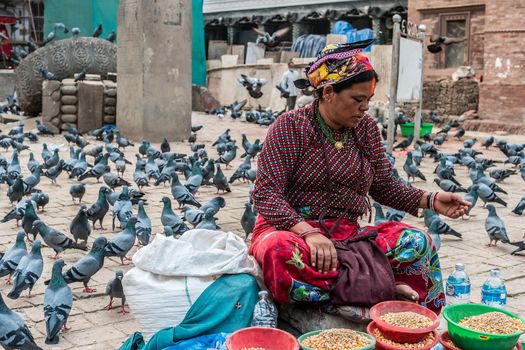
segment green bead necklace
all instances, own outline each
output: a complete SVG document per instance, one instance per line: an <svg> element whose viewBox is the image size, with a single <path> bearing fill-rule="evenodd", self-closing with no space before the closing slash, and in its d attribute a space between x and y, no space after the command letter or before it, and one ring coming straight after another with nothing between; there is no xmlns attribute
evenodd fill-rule
<svg viewBox="0 0 525 350"><path fill-rule="evenodd" d="M334 146L337 150L339 150L343 149L348 139L348 134L347 129L341 141L336 141L334 138L334 132L326 123L322 117L318 108L316 110L316 115L317 121L323 133Z"/></svg>

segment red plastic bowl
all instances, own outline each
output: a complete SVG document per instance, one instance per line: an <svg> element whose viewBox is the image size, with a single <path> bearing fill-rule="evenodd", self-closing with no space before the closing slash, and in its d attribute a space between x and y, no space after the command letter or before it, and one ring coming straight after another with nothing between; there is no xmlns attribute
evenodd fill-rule
<svg viewBox="0 0 525 350"><path fill-rule="evenodd" d="M292 335L284 331L275 328L253 327L241 329L231 334L226 341L226 346L228 350L240 350L247 347L261 347L267 350L299 350L300 346L296 338Z"/></svg>
<svg viewBox="0 0 525 350"><path fill-rule="evenodd" d="M371 321L367 327L367 333L374 337L376 341L376 348L379 350L413 350L412 348L398 347L388 344L383 342L375 336L374 332L378 327L375 321ZM419 350L429 350L433 348L437 344L439 340L439 333L435 330L431 332L434 334L434 342L426 346L416 349Z"/></svg>
<svg viewBox="0 0 525 350"><path fill-rule="evenodd" d="M432 311L424 307L414 303L401 301L387 301L374 305L370 310L371 319L376 322L377 327L386 338L399 343L416 343L424 339L426 335L439 327L439 321L437 315ZM427 317L433 321L432 325L428 327L419 329L415 329L393 326L381 320L380 317L385 314L391 312L414 312Z"/></svg>
<svg viewBox="0 0 525 350"><path fill-rule="evenodd" d="M461 348L455 346L453 347L447 344L451 343L451 340L448 331L446 331L439 335L439 340L440 342L446 350L461 350ZM518 350L523 350L523 348L520 341L516 345L515 349Z"/></svg>

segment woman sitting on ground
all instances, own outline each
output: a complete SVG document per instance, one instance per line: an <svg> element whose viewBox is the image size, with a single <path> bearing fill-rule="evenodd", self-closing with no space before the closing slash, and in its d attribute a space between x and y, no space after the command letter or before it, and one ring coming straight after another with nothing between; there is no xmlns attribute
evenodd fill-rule
<svg viewBox="0 0 525 350"><path fill-rule="evenodd" d="M406 185L393 175L393 168L381 143L381 134L374 120L366 114L378 78L367 58L360 54L363 45L327 45L307 70L307 83L316 89L317 98L311 105L282 114L270 128L258 164L257 178L253 194L254 205L259 213L254 230L250 251L262 268L265 282L277 302L282 303L329 301L332 288L337 279L339 267L337 253L333 241L345 241L360 235L362 231L357 222L358 218L371 213L368 195L381 204L416 215L419 208L433 208L438 213L453 218L462 217L469 204L454 194L445 192L431 193ZM386 256L393 272L395 284L392 288L398 297L411 300L439 313L445 301L439 260L431 239L426 233L402 223L386 222L375 227L377 234L375 242ZM325 229L335 227L329 240Z"/></svg>

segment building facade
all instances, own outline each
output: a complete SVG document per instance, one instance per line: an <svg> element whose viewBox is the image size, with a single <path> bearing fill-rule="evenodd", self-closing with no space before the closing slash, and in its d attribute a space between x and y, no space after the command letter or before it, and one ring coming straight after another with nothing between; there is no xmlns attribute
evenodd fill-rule
<svg viewBox="0 0 525 350"><path fill-rule="evenodd" d="M448 46L438 54L425 53L426 74L430 78L450 78L450 74L460 66L472 66L476 71L476 78L480 81L479 114L482 119L494 124L525 124L525 39L525 0L408 0L408 18L411 22L426 24L429 38L433 35L467 38L464 42Z"/></svg>

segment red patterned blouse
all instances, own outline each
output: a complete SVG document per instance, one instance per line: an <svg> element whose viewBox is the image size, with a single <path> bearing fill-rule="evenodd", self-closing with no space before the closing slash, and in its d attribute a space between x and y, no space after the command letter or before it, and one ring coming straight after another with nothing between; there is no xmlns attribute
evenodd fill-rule
<svg viewBox="0 0 525 350"><path fill-rule="evenodd" d="M324 135L320 134L314 111L314 104L283 114L273 123L267 134L263 149L259 157L257 176L253 193L254 205L258 212L269 223L281 230L288 230L306 218L315 219L327 208L326 217L338 217L343 214L349 200L351 204L345 217L355 221L368 211L367 198L368 193L376 202L416 215L424 191L406 186L392 175L392 167L381 144L381 137L379 129L371 117L365 116L356 128L351 131L343 149L337 150ZM323 143L328 157L332 193L329 197L327 167L324 158ZM341 140L344 135L342 131L335 134L335 140Z"/></svg>

